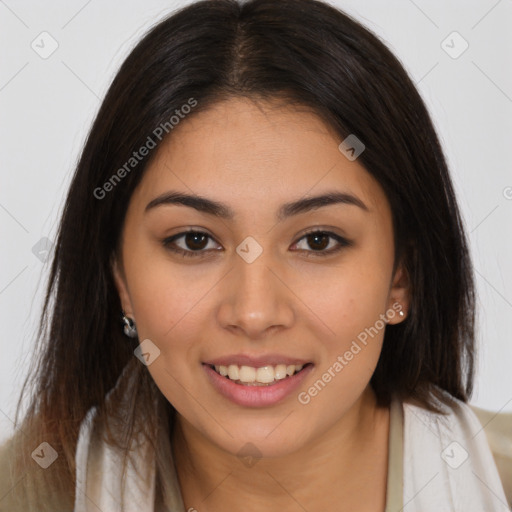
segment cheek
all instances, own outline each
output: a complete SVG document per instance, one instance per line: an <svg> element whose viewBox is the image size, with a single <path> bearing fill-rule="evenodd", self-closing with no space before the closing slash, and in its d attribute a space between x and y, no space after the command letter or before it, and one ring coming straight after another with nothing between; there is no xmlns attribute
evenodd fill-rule
<svg viewBox="0 0 512 512"><path fill-rule="evenodd" d="M195 325L194 318L198 315L202 301L218 280L218 276L207 270L207 265L175 265L162 249L140 244L137 248L133 248L131 255L126 264L127 273L130 277L128 285L138 329L140 336L163 342L168 339L179 338L182 343L191 335L190 326Z"/></svg>
<svg viewBox="0 0 512 512"><path fill-rule="evenodd" d="M381 351L386 325L382 318L386 311L392 262L390 255L381 251L370 250L358 252L336 267L331 269L330 279L322 278L318 273L316 282L321 285L311 297L311 308L329 328L329 335L319 340L323 348L321 360L311 387L304 389L299 401L303 406L307 404L308 411L329 411L328 415L333 420L353 403L367 386L378 362Z"/></svg>
<svg viewBox="0 0 512 512"><path fill-rule="evenodd" d="M318 295L313 307L331 332L329 337L319 340L323 347L321 360L317 366L314 378L299 394L298 401L311 416L322 415L327 424L333 422L353 404L366 388L376 367L381 351L386 325L382 317L385 312L388 289L388 269L376 264L371 270L363 257L357 262L336 275L335 279L324 283L323 293Z"/></svg>
<svg viewBox="0 0 512 512"><path fill-rule="evenodd" d="M164 253L148 248L142 250L139 246L127 263L127 273L130 277L129 288L140 341L149 339L157 346L160 352L157 358L148 366L148 370L157 386L168 400L177 409L188 414L193 420L197 412L189 396L199 396L191 363L198 363L200 348L199 340L204 339L204 320L207 314L208 302L208 294L219 281L219 277L211 271L203 271L199 265L175 265Z"/></svg>
<svg viewBox="0 0 512 512"><path fill-rule="evenodd" d="M347 342L367 327L372 326L386 310L388 300L391 265L385 258L378 259L370 253L359 252L355 253L338 265L325 269L317 269L315 273L309 272L303 279L298 295L305 298L310 309L328 329L323 329L330 334L329 338L334 340L337 345Z"/></svg>

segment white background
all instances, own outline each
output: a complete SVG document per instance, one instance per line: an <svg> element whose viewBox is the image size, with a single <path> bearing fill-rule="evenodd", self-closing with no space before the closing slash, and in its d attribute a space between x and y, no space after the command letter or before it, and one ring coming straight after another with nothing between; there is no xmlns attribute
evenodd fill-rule
<svg viewBox="0 0 512 512"><path fill-rule="evenodd" d="M0 440L13 431L14 408L31 353L48 268L31 252L34 245L45 236L54 241L61 206L83 141L106 90L119 65L146 30L169 12L190 2L162 0L16 2L12 0L0 0L1 65L0 70L0 264ZM476 390L471 403L496 411L512 411L512 227L512 160L510 149L512 130L512 0L387 0L342 0L333 2L378 34L401 60L416 83L431 112L446 152L470 239L478 292L479 338L480 342ZM45 30L58 42L58 49L47 59L42 59L30 45ZM442 48L443 41L456 53L464 42L449 34L456 30L470 46L455 60Z"/></svg>

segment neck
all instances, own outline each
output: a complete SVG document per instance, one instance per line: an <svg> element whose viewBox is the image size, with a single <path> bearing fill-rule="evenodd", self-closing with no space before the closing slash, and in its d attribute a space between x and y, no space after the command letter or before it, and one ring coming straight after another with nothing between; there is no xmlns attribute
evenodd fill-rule
<svg viewBox="0 0 512 512"><path fill-rule="evenodd" d="M325 509L371 511L384 510L385 504L388 454L389 409L377 407L373 390L369 386L359 399L344 416L327 431L313 439L296 451L285 456L261 458L251 465L244 465L236 454L229 453L210 441L178 414L172 434L172 444L179 482L186 509L194 508L201 512L231 509L238 510L286 510L300 505L307 510L322 510L320 503L326 503Z"/></svg>

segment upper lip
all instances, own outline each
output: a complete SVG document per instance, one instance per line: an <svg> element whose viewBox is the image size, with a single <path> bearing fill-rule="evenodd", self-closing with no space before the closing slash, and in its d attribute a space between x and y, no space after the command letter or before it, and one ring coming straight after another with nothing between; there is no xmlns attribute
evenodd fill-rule
<svg viewBox="0 0 512 512"><path fill-rule="evenodd" d="M279 364L292 365L304 365L312 361L304 360L278 354L268 354L251 356L246 354L234 354L211 359L204 362L204 364L216 366L227 366L231 365L246 366L257 368L265 366L275 366Z"/></svg>

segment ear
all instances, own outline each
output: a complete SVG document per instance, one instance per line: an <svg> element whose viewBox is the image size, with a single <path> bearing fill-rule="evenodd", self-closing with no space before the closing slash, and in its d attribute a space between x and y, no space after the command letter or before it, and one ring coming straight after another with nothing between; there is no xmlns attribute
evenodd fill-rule
<svg viewBox="0 0 512 512"><path fill-rule="evenodd" d="M406 319L410 306L411 285L409 276L402 262L397 268L393 277L388 302L387 315L388 319L387 323L391 325L400 323ZM403 311L403 315L399 314Z"/></svg>
<svg viewBox="0 0 512 512"><path fill-rule="evenodd" d="M122 308L126 315L133 318L133 309L127 287L126 280L123 269L122 264L117 256L113 256L111 260L111 267L116 288L118 292Z"/></svg>

